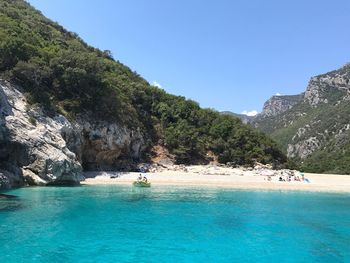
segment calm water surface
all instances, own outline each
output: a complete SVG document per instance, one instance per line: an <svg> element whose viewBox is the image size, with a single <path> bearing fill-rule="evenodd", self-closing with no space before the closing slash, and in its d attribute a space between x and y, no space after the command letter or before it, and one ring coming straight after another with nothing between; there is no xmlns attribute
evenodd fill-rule
<svg viewBox="0 0 350 263"><path fill-rule="evenodd" d="M0 200L0 262L238 262L350 262L350 194L265 191L239 191L208 188L153 187L149 189L142 189L122 186L85 186L69 188L31 188L12 190L9 194L17 195L18 199Z"/></svg>

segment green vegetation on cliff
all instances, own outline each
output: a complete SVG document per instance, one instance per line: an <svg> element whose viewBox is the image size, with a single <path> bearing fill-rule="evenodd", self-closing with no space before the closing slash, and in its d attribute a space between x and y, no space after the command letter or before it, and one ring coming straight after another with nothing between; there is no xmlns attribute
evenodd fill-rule
<svg viewBox="0 0 350 263"><path fill-rule="evenodd" d="M338 70L321 75L308 86L317 90L309 95L309 99L319 97L323 100L312 106L308 100L304 99L295 105L290 109L275 116L269 116L254 120L254 125L264 132L268 134L278 143L280 148L292 158L294 162L298 164L300 169L307 172L324 173L350 174L350 124L349 88L347 85L350 79L350 65L346 65Z"/></svg>
<svg viewBox="0 0 350 263"><path fill-rule="evenodd" d="M132 128L141 130L148 142L149 146L160 143L164 144L175 156L178 163L193 163L207 160L207 153L210 151L217 155L220 162L233 162L237 164L248 164L255 160L262 162L286 163L286 158L278 149L274 142L263 134L244 124L237 118L220 114L212 110L200 108L197 103L179 96L171 95L162 90L152 86L144 79L124 65L114 59L109 51L102 51L88 45L74 33L66 31L63 27L45 17L26 2L19 0L0 0L0 72L2 77L20 86L26 93L30 103L43 105L48 112L58 112L73 120L79 115L86 114L93 118L115 121Z"/></svg>

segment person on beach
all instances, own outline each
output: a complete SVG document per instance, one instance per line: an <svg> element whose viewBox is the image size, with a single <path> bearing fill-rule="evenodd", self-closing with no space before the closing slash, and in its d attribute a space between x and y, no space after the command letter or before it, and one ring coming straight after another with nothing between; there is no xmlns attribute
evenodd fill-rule
<svg viewBox="0 0 350 263"><path fill-rule="evenodd" d="M145 175L143 178L143 182L147 183L148 181L147 177Z"/></svg>
<svg viewBox="0 0 350 263"><path fill-rule="evenodd" d="M142 177L141 173L140 173L137 179L138 181L142 181L143 178Z"/></svg>

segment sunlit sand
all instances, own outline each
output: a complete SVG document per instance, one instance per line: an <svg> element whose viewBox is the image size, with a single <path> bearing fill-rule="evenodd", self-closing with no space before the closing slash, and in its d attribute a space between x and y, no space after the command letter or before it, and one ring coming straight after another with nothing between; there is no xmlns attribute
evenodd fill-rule
<svg viewBox="0 0 350 263"><path fill-rule="evenodd" d="M254 171L249 171L239 168L234 168L199 166L190 166L186 168L187 172L183 171L174 171L170 170L148 173L144 173L153 186L162 185L187 186L202 186L244 189L279 190L325 191L328 192L350 192L350 176L344 175L310 174L306 172L305 177L310 182L300 181L279 181L279 176L271 176L270 182L267 176L262 172ZM88 178L81 183L85 185L110 184L131 185L138 177L140 173L132 172L123 173L111 172L89 172L85 174Z"/></svg>

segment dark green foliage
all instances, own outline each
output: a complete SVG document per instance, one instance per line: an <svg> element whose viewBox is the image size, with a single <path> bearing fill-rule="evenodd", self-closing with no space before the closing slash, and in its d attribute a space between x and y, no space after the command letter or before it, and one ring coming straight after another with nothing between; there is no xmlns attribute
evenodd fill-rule
<svg viewBox="0 0 350 263"><path fill-rule="evenodd" d="M25 2L20 0L0 0L0 72L3 77L19 85L24 88L28 99L32 103L38 103L51 112L60 112L72 120L78 115L86 114L93 118L119 122L131 128L140 129L151 146L160 142L164 144L176 157L178 163L206 162L208 150L214 152L219 158L219 162L233 162L239 164L248 164L256 160L264 163L271 162L284 163L287 159L277 148L273 141L252 128L242 124L238 119L230 116L223 116L213 110L201 109L196 102L177 96L170 95L162 90L152 86L137 74L119 62L114 60L110 51L101 51L89 46L74 33L69 32L57 24L47 19Z"/></svg>

